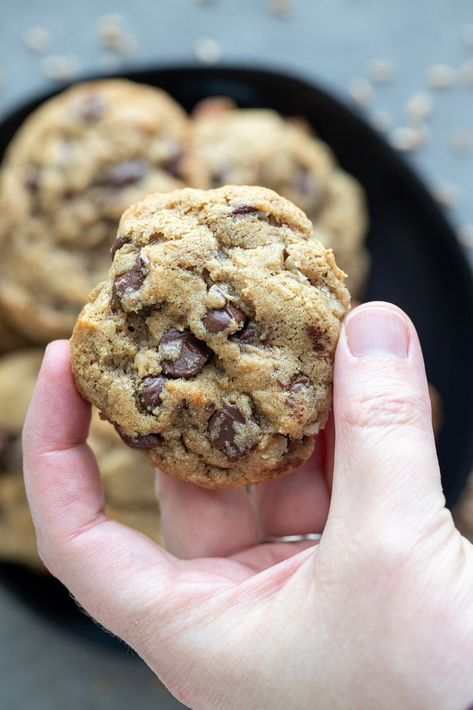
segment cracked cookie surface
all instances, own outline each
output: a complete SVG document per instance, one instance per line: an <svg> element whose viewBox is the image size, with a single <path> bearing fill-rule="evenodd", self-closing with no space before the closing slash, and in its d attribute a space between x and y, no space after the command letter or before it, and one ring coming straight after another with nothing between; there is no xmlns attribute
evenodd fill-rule
<svg viewBox="0 0 473 710"><path fill-rule="evenodd" d="M240 486L289 473L311 454L314 435L325 423L331 400L333 357L339 331L339 321L348 306L349 295L333 256L314 236L311 222L291 202L264 188L231 186L209 191L186 189L167 194L155 194L127 210L121 220L108 279L94 289L76 324L72 338L73 371L79 391L112 422L128 445L145 451L152 462L170 474L210 488Z"/></svg>
<svg viewBox="0 0 473 710"><path fill-rule="evenodd" d="M29 338L42 343L56 337L68 337L91 288L106 275L109 264L109 249L115 237L119 219L124 209L150 192L174 190L185 185L200 185L204 180L195 161L189 157L190 120L180 106L164 92L154 88L124 80L103 80L78 85L50 99L33 112L21 127L12 141L3 164L0 188L1 223L0 228L0 301L11 324Z"/></svg>

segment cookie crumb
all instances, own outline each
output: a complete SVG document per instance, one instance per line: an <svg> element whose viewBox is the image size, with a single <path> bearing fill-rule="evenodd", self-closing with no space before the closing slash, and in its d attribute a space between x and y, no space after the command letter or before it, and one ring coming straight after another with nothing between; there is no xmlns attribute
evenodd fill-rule
<svg viewBox="0 0 473 710"><path fill-rule="evenodd" d="M368 74L370 80L374 83L383 85L392 82L395 72L394 63L390 60L382 58L379 58L372 61Z"/></svg>
<svg viewBox="0 0 473 710"><path fill-rule="evenodd" d="M434 197L438 204L445 208L449 208L454 207L458 203L460 196L460 192L459 188L455 185L451 183L447 182L443 182L437 186L437 187L434 191Z"/></svg>
<svg viewBox="0 0 473 710"><path fill-rule="evenodd" d="M371 122L372 126L382 133L386 133L392 127L393 121L391 114L387 110L379 109L374 112L371 118Z"/></svg>
<svg viewBox="0 0 473 710"><path fill-rule="evenodd" d="M374 94L374 90L369 80L365 77L360 76L353 79L349 87L349 92L352 99L358 106L365 107L372 101Z"/></svg>
<svg viewBox="0 0 473 710"><path fill-rule="evenodd" d="M454 69L448 65L444 64L438 64L430 67L427 73L427 82L432 88L441 90L449 88L455 84L456 78Z"/></svg>
<svg viewBox="0 0 473 710"><path fill-rule="evenodd" d="M390 143L398 150L405 152L409 152L417 150L425 146L430 136L430 129L424 124L416 126L398 126L393 129L390 136Z"/></svg>
<svg viewBox="0 0 473 710"><path fill-rule="evenodd" d="M49 48L51 41L50 33L46 28L39 26L34 26L27 30L23 35L23 44L31 51L37 53L41 53L45 51Z"/></svg>
<svg viewBox="0 0 473 710"><path fill-rule="evenodd" d="M468 248L473 248L473 224L465 224L460 227L457 234L458 239L462 245Z"/></svg>
<svg viewBox="0 0 473 710"><path fill-rule="evenodd" d="M124 18L120 15L105 15L98 18L97 25L97 30L101 46L110 52L121 54L131 54L136 47L136 41L134 37L123 28Z"/></svg>
<svg viewBox="0 0 473 710"><path fill-rule="evenodd" d="M412 95L407 101L405 109L406 114L411 121L420 122L427 120L432 114L434 103L432 96L425 92L419 92Z"/></svg>
<svg viewBox="0 0 473 710"><path fill-rule="evenodd" d="M460 69L461 74L464 84L470 87L473 86L473 59L470 59L463 63Z"/></svg>
<svg viewBox="0 0 473 710"><path fill-rule="evenodd" d="M472 137L470 131L465 128L459 128L454 130L450 137L449 142L450 147L453 153L459 156L463 156L469 154L472 149Z"/></svg>
<svg viewBox="0 0 473 710"><path fill-rule="evenodd" d="M220 44L213 38L207 37L203 37L196 40L194 44L194 53L198 61L202 63L202 64L211 65L218 63L222 57L222 49Z"/></svg>
<svg viewBox="0 0 473 710"><path fill-rule="evenodd" d="M74 55L70 54L68 55L49 55L43 58L41 62L41 71L45 77L58 81L65 81L75 77L79 71L80 65L78 58Z"/></svg>
<svg viewBox="0 0 473 710"><path fill-rule="evenodd" d="M293 0L268 0L268 6L271 13L275 15L282 16L289 14L293 8Z"/></svg>

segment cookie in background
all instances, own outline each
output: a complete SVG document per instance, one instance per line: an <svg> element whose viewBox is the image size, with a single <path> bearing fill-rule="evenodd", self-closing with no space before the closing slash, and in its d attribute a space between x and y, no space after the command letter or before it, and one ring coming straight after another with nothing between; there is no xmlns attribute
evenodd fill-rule
<svg viewBox="0 0 473 710"><path fill-rule="evenodd" d="M303 210L314 225L317 238L334 250L338 265L348 274L347 285L353 295L361 295L369 270L369 256L364 244L368 226L367 206L363 190L356 180L340 168L331 149L313 133L307 119L286 119L274 110L264 109L239 109L231 99L224 97L215 97L201 101L193 110L192 139L192 153L208 174L210 188L228 185L257 185L274 190Z"/></svg>
<svg viewBox="0 0 473 710"><path fill-rule="evenodd" d="M38 347L19 351L0 358L0 560L24 564L39 569L44 569L37 552L34 529L29 510L23 483L21 453L21 432L28 405L32 394L43 353ZM159 512L154 493L154 474L152 468L142 456L124 446L112 426L101 420L95 410L93 414L88 442L97 457L105 493L107 514L112 518L131 526L158 542L162 543L159 520Z"/></svg>
<svg viewBox="0 0 473 710"><path fill-rule="evenodd" d="M201 185L206 179L189 153L190 120L182 108L168 95L159 89L125 80L114 79L79 84L46 101L28 117L11 142L1 168L0 187L0 304L12 326L25 336L39 343L70 335L76 317L93 286L105 276L110 263L109 250L115 238L120 215L131 203L151 192L172 190L187 185Z"/></svg>

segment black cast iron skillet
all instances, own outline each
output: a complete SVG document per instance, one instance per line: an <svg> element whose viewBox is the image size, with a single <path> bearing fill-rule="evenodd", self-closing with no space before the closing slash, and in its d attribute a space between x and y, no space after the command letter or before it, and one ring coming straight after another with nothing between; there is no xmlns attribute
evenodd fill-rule
<svg viewBox="0 0 473 710"><path fill-rule="evenodd" d="M288 115L301 114L308 118L321 138L331 146L342 166L362 183L368 198L371 225L368 237L368 247L372 255L373 265L364 300L387 300L396 303L410 315L418 330L424 352L428 376L441 394L445 416L445 423L438 439L438 452L446 498L450 507L457 500L473 463L473 283L469 267L451 227L425 187L407 165L363 119L320 88L293 77L269 71L247 68L211 68L177 67L125 72L120 76L164 88L189 111L200 99L213 95L232 96L241 107L269 107ZM105 634L80 612L61 584L47 576L36 575L21 566L0 565L0 581L29 605L63 627L112 647L120 648L116 640ZM0 158L20 124L48 96L39 96L2 119L0 125Z"/></svg>

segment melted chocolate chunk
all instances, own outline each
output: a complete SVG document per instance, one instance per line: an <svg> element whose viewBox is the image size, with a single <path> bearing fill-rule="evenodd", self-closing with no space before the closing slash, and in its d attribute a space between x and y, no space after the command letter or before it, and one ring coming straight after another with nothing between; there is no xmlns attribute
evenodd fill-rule
<svg viewBox="0 0 473 710"><path fill-rule="evenodd" d="M307 332L312 341L314 350L318 352L324 351L326 344L326 332L318 325L313 324L307 327Z"/></svg>
<svg viewBox="0 0 473 710"><path fill-rule="evenodd" d="M121 299L128 292L135 292L140 289L144 281L146 274L144 270L145 265L142 259L138 256L134 265L131 269L116 278L113 287L113 294L115 299Z"/></svg>
<svg viewBox="0 0 473 710"><path fill-rule="evenodd" d="M241 328L245 321L245 314L239 309L231 304L228 304L221 309L209 309L203 319L204 326L209 333L214 334L221 332L227 328L234 320L239 328Z"/></svg>
<svg viewBox="0 0 473 710"><path fill-rule="evenodd" d="M289 388L293 392L299 392L305 388L309 388L313 386L309 378L305 375L302 374L295 377L291 382Z"/></svg>
<svg viewBox="0 0 473 710"><path fill-rule="evenodd" d="M239 215L256 214L260 213L260 210L256 207L251 205L241 204L243 205L239 205L233 209L231 214L234 215Z"/></svg>
<svg viewBox="0 0 473 710"><path fill-rule="evenodd" d="M243 448L235 441L237 434L237 429L234 425L247 425L248 423L241 409L236 404L224 404L222 408L215 411L209 420L208 427L209 437L212 443L218 450L222 452L231 460L236 460L244 456L252 447Z"/></svg>
<svg viewBox="0 0 473 710"><path fill-rule="evenodd" d="M267 220L269 225L272 226L279 227L283 226L284 223L281 222L277 220L275 216L271 214L269 214Z"/></svg>
<svg viewBox="0 0 473 710"><path fill-rule="evenodd" d="M103 115L105 108L105 102L103 97L98 94L90 94L84 98L79 108L78 113L79 118L87 122L93 122L99 120Z"/></svg>
<svg viewBox="0 0 473 710"><path fill-rule="evenodd" d="M161 395L166 386L166 378L159 376L148 376L143 379L139 395L139 399L146 411L151 412L161 404Z"/></svg>
<svg viewBox="0 0 473 710"><path fill-rule="evenodd" d="M118 428L117 430L122 440L130 447L140 449L152 449L160 445L161 441L160 435L156 434L141 435L132 437L124 434Z"/></svg>
<svg viewBox="0 0 473 710"><path fill-rule="evenodd" d="M147 165L146 161L139 159L132 159L112 166L105 177L104 183L115 188L123 188L141 181L146 174L147 170Z"/></svg>
<svg viewBox="0 0 473 710"><path fill-rule="evenodd" d="M178 153L169 158L164 162L162 164L162 168L175 178L181 180L182 178L182 171L184 155L183 153Z"/></svg>
<svg viewBox="0 0 473 710"><path fill-rule="evenodd" d="M121 236L116 239L110 250L110 254L112 259L114 258L116 252L124 246L125 244L130 242L130 238L126 236Z"/></svg>
<svg viewBox="0 0 473 710"><path fill-rule="evenodd" d="M300 374L293 378L288 387L289 393L286 399L286 404L291 408L295 407L300 400L299 395L305 391L314 388L310 380L306 375Z"/></svg>
<svg viewBox="0 0 473 710"><path fill-rule="evenodd" d="M231 336L231 339L235 341L240 344L255 344L257 341L259 344L259 334L260 334L258 326L253 322L249 322L243 329Z"/></svg>
<svg viewBox="0 0 473 710"><path fill-rule="evenodd" d="M167 346L177 350L177 357L174 359L166 359L162 361L163 370L166 375L177 378L190 378L198 374L204 367L210 356L210 351L204 342L198 340L189 330L180 331L174 328L172 328L165 332L160 341L160 346Z"/></svg>

